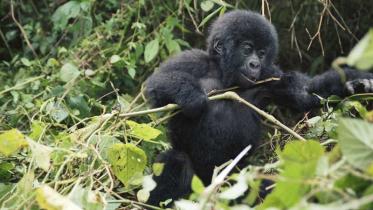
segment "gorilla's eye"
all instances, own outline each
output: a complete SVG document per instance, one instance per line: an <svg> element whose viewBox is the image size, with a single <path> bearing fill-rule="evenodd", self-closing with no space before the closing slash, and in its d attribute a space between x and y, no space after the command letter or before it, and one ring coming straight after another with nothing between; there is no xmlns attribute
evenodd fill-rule
<svg viewBox="0 0 373 210"><path fill-rule="evenodd" d="M245 55L248 55L252 53L253 48L253 44L250 42L244 42L243 47L243 51Z"/></svg>
<svg viewBox="0 0 373 210"><path fill-rule="evenodd" d="M265 50L259 50L258 53L257 53L259 58L262 59L265 55L266 51L265 53Z"/></svg>

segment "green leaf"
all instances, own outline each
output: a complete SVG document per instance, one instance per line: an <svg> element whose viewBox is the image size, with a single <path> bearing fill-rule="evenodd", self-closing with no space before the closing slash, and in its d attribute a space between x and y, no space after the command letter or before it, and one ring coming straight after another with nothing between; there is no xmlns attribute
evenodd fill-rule
<svg viewBox="0 0 373 210"><path fill-rule="evenodd" d="M51 153L53 150L52 148L38 143L29 138L26 138L27 141L31 150L33 159L34 159L36 166L44 170L44 171L48 171L48 170L50 166Z"/></svg>
<svg viewBox="0 0 373 210"><path fill-rule="evenodd" d="M159 49L159 41L157 38L153 40L146 44L144 54L144 58L146 63L148 63L155 58L158 53Z"/></svg>
<svg viewBox="0 0 373 210"><path fill-rule="evenodd" d="M14 129L6 131L4 133L0 134L0 154L2 154L6 156L9 156L13 154L21 148L28 145L24 135L19 131L17 129Z"/></svg>
<svg viewBox="0 0 373 210"><path fill-rule="evenodd" d="M134 183L133 181L142 175L144 169L145 169L147 158L144 151L132 144L124 144L121 143L117 144L113 144L109 149L108 154L108 158L109 162L112 166L114 174L126 187Z"/></svg>
<svg viewBox="0 0 373 210"><path fill-rule="evenodd" d="M202 10L206 12L210 11L213 7L214 6L214 2L207 0L202 2L201 1L200 7L201 5Z"/></svg>
<svg viewBox="0 0 373 210"><path fill-rule="evenodd" d="M200 179L200 178L195 175L194 175L192 179L191 187L194 193L200 194L204 191L205 187L203 184L203 183Z"/></svg>
<svg viewBox="0 0 373 210"><path fill-rule="evenodd" d="M21 58L21 60L22 64L28 67L32 65L30 61L26 58Z"/></svg>
<svg viewBox="0 0 373 210"><path fill-rule="evenodd" d="M67 198L71 201L76 204L83 209L96 210L100 210L104 209L104 203L103 203L105 200L103 196L98 192L92 192L94 191L87 189L89 188L84 188L80 185L75 185L71 192L69 194Z"/></svg>
<svg viewBox="0 0 373 210"><path fill-rule="evenodd" d="M127 120L126 123L130 128L129 134L143 140L148 141L154 139L160 135L161 133L161 131L152 127L147 124L140 124L136 122L129 120Z"/></svg>
<svg viewBox="0 0 373 210"><path fill-rule="evenodd" d="M116 138L112 136L106 135L95 135L90 138L90 143L93 144L97 145L97 149L100 155L104 160L108 161L108 152L112 145L117 144L122 142Z"/></svg>
<svg viewBox="0 0 373 210"><path fill-rule="evenodd" d="M177 41L173 40L169 39L171 40L167 40L166 42L166 46L170 54L172 54L176 53L181 52L181 49L179 43Z"/></svg>
<svg viewBox="0 0 373 210"><path fill-rule="evenodd" d="M112 55L114 56L111 56L110 61L111 64L113 64L121 60L120 56L116 55Z"/></svg>
<svg viewBox="0 0 373 210"><path fill-rule="evenodd" d="M67 63L63 65L60 72L60 79L65 82L68 82L79 77L80 73L78 69L75 65L70 63Z"/></svg>
<svg viewBox="0 0 373 210"><path fill-rule="evenodd" d="M29 136L30 138L34 140L38 140L42 134L46 126L43 122L39 121L32 121L31 127L31 131L32 131Z"/></svg>
<svg viewBox="0 0 373 210"><path fill-rule="evenodd" d="M77 95L79 96L75 96L69 97L69 105L71 108L79 110L79 112L78 116L84 118L89 116L90 114L91 109L84 96L82 95Z"/></svg>
<svg viewBox="0 0 373 210"><path fill-rule="evenodd" d="M350 164L360 169L365 170L373 163L373 125L369 123L362 120L354 119L349 119L345 118L340 120L338 128L337 127L338 138L342 153Z"/></svg>
<svg viewBox="0 0 373 210"><path fill-rule="evenodd" d="M164 163L154 163L152 166L153 172L155 176L160 176L162 174L164 167Z"/></svg>
<svg viewBox="0 0 373 210"><path fill-rule="evenodd" d="M61 122L69 116L67 115L69 115L67 111L64 107L64 106L57 102L51 102L47 104L46 109L47 113L57 122Z"/></svg>
<svg viewBox="0 0 373 210"><path fill-rule="evenodd" d="M10 171L12 170L16 167L15 166L13 163L9 162L0 162L0 180L1 180L6 183L7 183L12 176L14 174ZM0 193L0 198L1 196L1 192ZM1 191L1 188L0 190Z"/></svg>
<svg viewBox="0 0 373 210"><path fill-rule="evenodd" d="M80 12L80 3L77 1L70 1L66 3L58 8L52 16L53 17L51 19L53 23L55 28L61 30L65 28L70 18L74 18L78 16Z"/></svg>
<svg viewBox="0 0 373 210"><path fill-rule="evenodd" d="M279 181L276 183L276 187L269 196L268 195L258 209L266 209L271 207L275 207L281 209L288 209L298 202L299 202L302 197L309 191L310 187L304 184L310 179L316 176L317 167L320 159L324 154L324 149L319 142L313 141L294 141L286 144L284 150L278 154L282 163L283 163Z"/></svg>
<svg viewBox="0 0 373 210"><path fill-rule="evenodd" d="M369 31L358 43L351 51L347 58L347 63L348 65L357 67L359 69L363 70L367 70L373 67L373 29L370 29Z"/></svg>
<svg viewBox="0 0 373 210"><path fill-rule="evenodd" d="M82 208L81 208L67 198L63 196L53 189L47 185L41 185L36 191L36 200L40 208L48 210L63 210L67 209L72 210L82 210Z"/></svg>
<svg viewBox="0 0 373 210"><path fill-rule="evenodd" d="M211 13L202 20L198 27L198 28L204 25L214 16L224 7L222 6L220 7L213 12Z"/></svg>
<svg viewBox="0 0 373 210"><path fill-rule="evenodd" d="M128 73L132 79L134 79L136 74L136 70L133 68L128 68Z"/></svg>

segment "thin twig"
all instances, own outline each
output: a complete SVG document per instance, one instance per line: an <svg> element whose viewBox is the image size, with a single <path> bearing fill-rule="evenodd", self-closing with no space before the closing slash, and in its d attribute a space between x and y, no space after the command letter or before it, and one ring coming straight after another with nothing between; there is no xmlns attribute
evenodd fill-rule
<svg viewBox="0 0 373 210"><path fill-rule="evenodd" d="M214 179L213 179L211 184L205 188L204 192L203 193L203 199L201 207L201 209L205 209L206 206L211 196L216 189L222 184L223 184L225 179L228 175L238 163L248 152L252 147L252 145L248 145L244 150L240 152L232 162Z"/></svg>
<svg viewBox="0 0 373 210"><path fill-rule="evenodd" d="M291 129L285 125L283 124L272 115L269 114L243 99L238 94L234 92L229 91L222 94L211 96L210 95L209 100L220 100L229 99L237 101L244 104L252 109L260 115L268 120L274 124L282 128L292 135L298 139L305 141L307 141L305 139ZM175 110L181 108L176 104L169 104L167 105L162 107L151 109L140 111L128 113L124 113L117 115L120 117L130 117L143 115L160 112L169 111ZM117 113L110 113L101 116L101 119L106 120L112 118Z"/></svg>
<svg viewBox="0 0 373 210"><path fill-rule="evenodd" d="M15 17L14 12L14 7L13 0L11 2L11 15L14 22L20 30L25 40L27 45L30 49L35 57L36 58L38 58L38 56L32 46L32 45L29 40L26 33L23 28L21 24L19 23Z"/></svg>
<svg viewBox="0 0 373 210"><path fill-rule="evenodd" d="M44 75L35 77L29 79L24 82L17 84L14 86L9 88L2 91L0 91L0 96L4 94L5 93L9 92L13 90L15 90L27 84L40 79L44 77Z"/></svg>

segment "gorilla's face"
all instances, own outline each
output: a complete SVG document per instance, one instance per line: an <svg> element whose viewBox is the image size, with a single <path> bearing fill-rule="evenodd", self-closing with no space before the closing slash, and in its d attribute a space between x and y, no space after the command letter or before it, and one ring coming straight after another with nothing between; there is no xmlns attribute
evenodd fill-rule
<svg viewBox="0 0 373 210"><path fill-rule="evenodd" d="M272 65L273 61L273 57L271 57L271 52L272 46L267 43L273 43L261 39L259 43L257 39L246 38L240 39L236 37L232 39L226 39L222 44L220 52L219 62L223 72L223 80L226 80L226 85L236 85L247 88L255 84L256 81L260 79L265 70L268 66ZM263 36L260 38L263 39Z"/></svg>
<svg viewBox="0 0 373 210"><path fill-rule="evenodd" d="M248 80L244 83L250 82L254 82L259 79L261 72L262 68L265 64L266 48L256 45L252 40L246 40L239 44L238 49L234 50L234 54L239 54L234 56L235 60L238 64L239 68L235 71L236 77L241 79Z"/></svg>
<svg viewBox="0 0 373 210"><path fill-rule="evenodd" d="M277 34L273 25L267 20L259 14L253 12L240 10L225 14L225 15L218 18L214 23L211 28L209 37L207 41L209 54L218 59L220 67L222 71L222 79L225 85L226 86L237 85L243 87L247 87L253 85L260 78L263 73L263 69L273 64L275 58L277 53Z"/></svg>

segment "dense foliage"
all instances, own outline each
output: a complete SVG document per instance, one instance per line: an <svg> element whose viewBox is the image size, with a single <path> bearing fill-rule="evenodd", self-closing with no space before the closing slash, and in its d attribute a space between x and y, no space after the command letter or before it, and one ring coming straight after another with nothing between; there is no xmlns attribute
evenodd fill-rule
<svg viewBox="0 0 373 210"><path fill-rule="evenodd" d="M203 40L210 22L217 16L235 8L252 9L265 14L278 29L280 40L280 54L278 62L283 69L300 69L311 74L322 72L337 56L344 56L333 64L347 63L361 70L373 69L373 31L368 29L373 25L373 4L369 1L340 1L334 4L328 0L319 1L313 0L248 1L196 0L175 1L171 0L108 0L104 1L86 0L47 0L35 1L7 0L0 3L0 209L125 209L158 208L143 204L154 185L150 175L162 173L162 164L151 164L158 153L169 148L163 124L174 114L169 111L150 111L143 94L143 82L161 62L173 54L192 47L204 48ZM286 113L276 107L270 107L266 110L304 137L308 141L295 140L280 128L263 119L268 128L262 146L248 158L249 167L226 176L226 165L216 169L216 178L210 186L204 186L196 176L192 184L193 193L190 198L176 202L176 209L249 209L256 204L256 209L373 209L373 113L370 109L373 93L355 95L345 99L333 98L323 99L324 107L318 112L301 115L298 122L289 121ZM273 191L263 202L257 203L260 182L264 179L272 180L276 183Z"/></svg>

